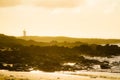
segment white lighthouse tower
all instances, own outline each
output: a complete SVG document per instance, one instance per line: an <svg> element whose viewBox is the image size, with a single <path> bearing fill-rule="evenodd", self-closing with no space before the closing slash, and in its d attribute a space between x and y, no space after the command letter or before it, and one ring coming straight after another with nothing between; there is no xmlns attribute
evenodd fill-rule
<svg viewBox="0 0 120 80"><path fill-rule="evenodd" d="M23 36L26 37L26 30L24 28L23 32Z"/></svg>

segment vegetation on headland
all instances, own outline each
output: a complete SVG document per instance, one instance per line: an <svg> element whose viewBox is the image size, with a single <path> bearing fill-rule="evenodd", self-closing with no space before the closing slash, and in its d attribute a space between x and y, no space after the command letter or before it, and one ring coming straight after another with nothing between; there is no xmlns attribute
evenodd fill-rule
<svg viewBox="0 0 120 80"><path fill-rule="evenodd" d="M59 46L70 47L78 46L82 44L84 43L78 41L74 42L70 43L72 42L65 42L67 41L59 42L53 40L49 42L43 42L45 41L41 42L37 42L33 40L30 39L30 40L19 39L15 37L11 36L7 36L3 34L0 34L0 46L4 47L2 46L7 47L21 46L19 45L23 46L21 45L25 46L29 46L33 45L40 46L51 46L55 45Z"/></svg>
<svg viewBox="0 0 120 80"><path fill-rule="evenodd" d="M84 55L94 57L92 56L106 57L110 57L120 55L120 47L119 47L116 45L111 45L107 44L103 46L104 45L88 44L83 44L83 43L79 45L70 47L54 45L51 45L48 43L50 46L42 46L38 45L39 43L40 42L30 41L26 41L21 39L17 39L14 37L7 36L3 35L0 35L0 67L1 69L18 70L27 70L31 68L39 70L48 71L66 70L72 70L83 69L87 69L92 68L91 66L95 64L101 64L105 63L105 64L100 66L103 68L109 68L108 62L101 62L97 60L92 59L87 59L84 57L82 56ZM70 63L68 62L77 64L75 66L63 65L65 63ZM5 64L10 64L7 66L5 66ZM13 65L10 65L11 64Z"/></svg>
<svg viewBox="0 0 120 80"><path fill-rule="evenodd" d="M54 37L50 36L52 37L44 36L27 36L23 37L16 37L19 39L29 40L33 40L39 42L50 42L55 41L59 43L64 42L72 43L77 42L79 42L91 44L115 44L120 43L120 39L107 39L93 38L76 38L70 37L58 36Z"/></svg>

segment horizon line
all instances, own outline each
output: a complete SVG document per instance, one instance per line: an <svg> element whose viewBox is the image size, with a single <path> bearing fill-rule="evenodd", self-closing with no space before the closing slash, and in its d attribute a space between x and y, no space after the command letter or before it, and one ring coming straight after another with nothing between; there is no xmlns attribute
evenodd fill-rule
<svg viewBox="0 0 120 80"><path fill-rule="evenodd" d="M71 36L66 36L60 35L56 36L52 35L25 35L27 36L19 35L12 35L8 34L0 33L1 34L8 36L19 37L60 37L71 38L75 38L80 39L78 38L89 39L120 39L120 38L114 38L110 37L112 38L109 37L105 37L107 38L103 37L83 37Z"/></svg>

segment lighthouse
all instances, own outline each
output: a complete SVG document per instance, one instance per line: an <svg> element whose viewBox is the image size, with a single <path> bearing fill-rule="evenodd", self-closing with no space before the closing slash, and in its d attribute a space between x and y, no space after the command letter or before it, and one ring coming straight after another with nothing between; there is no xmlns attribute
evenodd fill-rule
<svg viewBox="0 0 120 80"><path fill-rule="evenodd" d="M23 30L23 36L26 37L26 30Z"/></svg>

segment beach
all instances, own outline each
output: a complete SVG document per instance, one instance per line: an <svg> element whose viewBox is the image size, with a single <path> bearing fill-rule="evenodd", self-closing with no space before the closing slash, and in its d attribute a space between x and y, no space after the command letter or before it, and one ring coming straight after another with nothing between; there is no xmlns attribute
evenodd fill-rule
<svg viewBox="0 0 120 80"><path fill-rule="evenodd" d="M106 73L103 74L102 72L96 72L98 73L94 72L79 72L78 74L78 72L75 74L68 72L57 72L51 73L39 71L24 72L7 71L5 70L0 70L0 80L120 80L120 78L119 73L108 73L104 74Z"/></svg>

